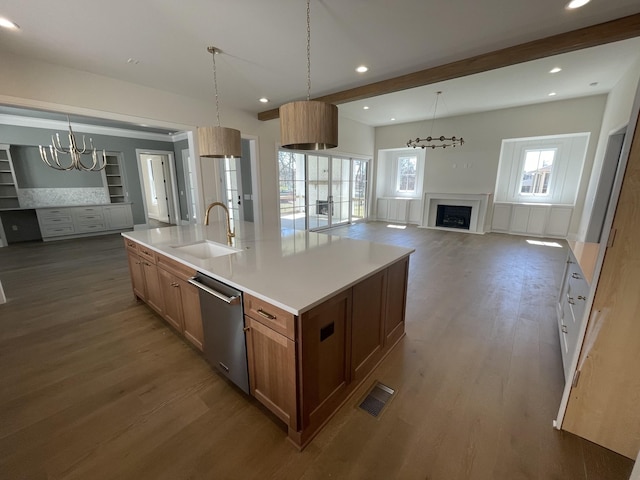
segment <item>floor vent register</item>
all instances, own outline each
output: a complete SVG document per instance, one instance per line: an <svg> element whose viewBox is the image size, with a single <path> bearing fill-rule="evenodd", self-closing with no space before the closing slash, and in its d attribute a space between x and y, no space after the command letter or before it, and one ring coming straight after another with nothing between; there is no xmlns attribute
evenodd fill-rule
<svg viewBox="0 0 640 480"><path fill-rule="evenodd" d="M377 382L368 394L360 404L359 407L374 417L378 417L381 413L383 409L393 396L396 391L381 383Z"/></svg>

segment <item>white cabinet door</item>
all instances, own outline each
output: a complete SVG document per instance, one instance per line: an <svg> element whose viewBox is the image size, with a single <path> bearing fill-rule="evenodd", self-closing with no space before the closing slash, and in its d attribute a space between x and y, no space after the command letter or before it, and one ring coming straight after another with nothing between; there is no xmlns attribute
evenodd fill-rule
<svg viewBox="0 0 640 480"><path fill-rule="evenodd" d="M133 227L133 222L131 208L131 204L118 204L114 205L103 206L103 210L107 230L119 230Z"/></svg>
<svg viewBox="0 0 640 480"><path fill-rule="evenodd" d="M549 218L546 230L546 235L553 236L566 237L568 233L573 209L570 205L569 207L552 206L549 213Z"/></svg>
<svg viewBox="0 0 640 480"><path fill-rule="evenodd" d="M395 222L406 223L408 216L408 199L390 199L389 202L389 213L388 220Z"/></svg>
<svg viewBox="0 0 640 480"><path fill-rule="evenodd" d="M422 201L419 199L413 199L409 201L409 209L408 222L414 224L419 224L421 220L422 212Z"/></svg>
<svg viewBox="0 0 640 480"><path fill-rule="evenodd" d="M517 233L527 233L528 227L530 208L529 206L517 205L512 206L511 225L510 231Z"/></svg>
<svg viewBox="0 0 640 480"><path fill-rule="evenodd" d="M544 235L547 221L547 217L549 209L549 206L529 206L530 209L526 233L534 235Z"/></svg>
<svg viewBox="0 0 640 480"><path fill-rule="evenodd" d="M492 222L491 227L493 231L509 231L510 227L511 209L511 205L507 204L494 204Z"/></svg>
<svg viewBox="0 0 640 480"><path fill-rule="evenodd" d="M384 198L379 198L377 201L377 210L376 215L378 220L387 220L389 216L389 200Z"/></svg>

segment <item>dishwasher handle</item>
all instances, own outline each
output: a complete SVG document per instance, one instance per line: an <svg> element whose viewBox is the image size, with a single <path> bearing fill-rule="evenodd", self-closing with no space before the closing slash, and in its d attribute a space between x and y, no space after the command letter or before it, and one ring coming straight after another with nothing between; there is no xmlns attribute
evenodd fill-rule
<svg viewBox="0 0 640 480"><path fill-rule="evenodd" d="M196 277L192 277L188 279L189 283L214 296L219 299L231 305L235 305L240 303L241 297L239 296L232 296L230 297L223 294L198 281Z"/></svg>

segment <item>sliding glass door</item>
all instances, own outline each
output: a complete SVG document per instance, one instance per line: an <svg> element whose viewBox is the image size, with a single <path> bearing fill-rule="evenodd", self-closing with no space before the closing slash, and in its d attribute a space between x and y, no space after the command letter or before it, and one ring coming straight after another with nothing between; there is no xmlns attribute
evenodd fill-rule
<svg viewBox="0 0 640 480"><path fill-rule="evenodd" d="M367 183L368 160L314 153L306 153L279 151L280 215L282 229L309 230L318 230L365 219L366 215Z"/></svg>

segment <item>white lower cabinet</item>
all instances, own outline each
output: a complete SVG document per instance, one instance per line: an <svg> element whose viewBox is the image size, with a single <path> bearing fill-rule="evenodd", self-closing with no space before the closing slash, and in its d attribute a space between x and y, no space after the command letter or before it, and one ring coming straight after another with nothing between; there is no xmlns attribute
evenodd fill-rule
<svg viewBox="0 0 640 480"><path fill-rule="evenodd" d="M376 218L379 220L400 223L404 223L419 224L421 220L421 199L409 198L400 198L382 197L377 199L376 203L377 207Z"/></svg>
<svg viewBox="0 0 640 480"><path fill-rule="evenodd" d="M106 227L109 230L115 230L131 228L133 225L132 211L130 205L126 204L118 204L114 205L102 206L104 215Z"/></svg>
<svg viewBox="0 0 640 480"><path fill-rule="evenodd" d="M557 307L558 324L565 380L569 376L571 365L578 342L580 327L583 321L589 292L589 286L571 249L569 250L562 287L559 295Z"/></svg>
<svg viewBox="0 0 640 480"><path fill-rule="evenodd" d="M132 228L133 222L130 204L120 204L116 205L103 205L81 206L50 208L36 208L36 213L42 237L44 241L77 236L82 236Z"/></svg>
<svg viewBox="0 0 640 480"><path fill-rule="evenodd" d="M493 207L492 231L524 235L565 238L568 234L573 210L573 206L566 205L534 204L495 203Z"/></svg>

